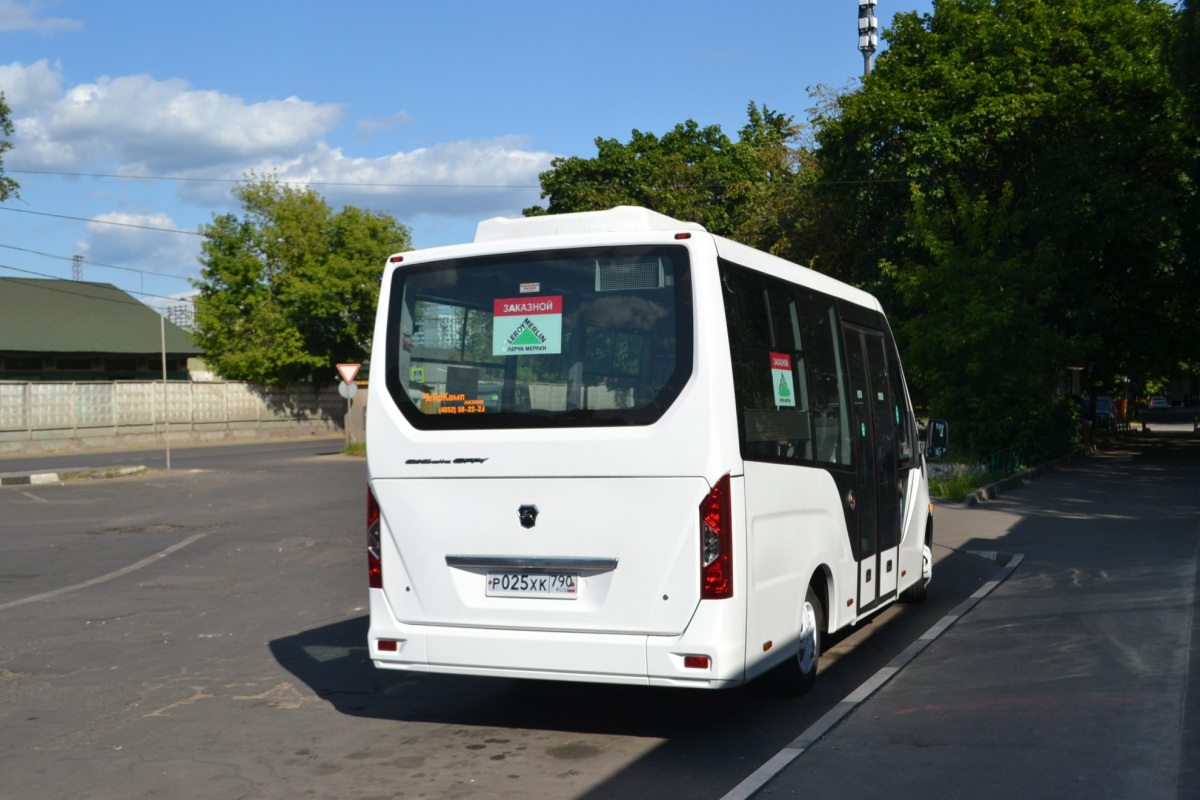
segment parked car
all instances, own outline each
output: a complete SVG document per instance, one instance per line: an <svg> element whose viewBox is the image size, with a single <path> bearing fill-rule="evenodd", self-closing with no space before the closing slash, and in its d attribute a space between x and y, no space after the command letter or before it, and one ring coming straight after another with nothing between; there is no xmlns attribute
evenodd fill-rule
<svg viewBox="0 0 1200 800"><path fill-rule="evenodd" d="M1097 396L1095 400L1093 423L1097 426L1104 426L1113 422L1115 418L1115 407L1112 398Z"/></svg>
<svg viewBox="0 0 1200 800"><path fill-rule="evenodd" d="M1147 410L1153 411L1160 410L1166 410L1170 408L1170 404L1167 398L1162 396L1156 396L1150 398Z"/></svg>

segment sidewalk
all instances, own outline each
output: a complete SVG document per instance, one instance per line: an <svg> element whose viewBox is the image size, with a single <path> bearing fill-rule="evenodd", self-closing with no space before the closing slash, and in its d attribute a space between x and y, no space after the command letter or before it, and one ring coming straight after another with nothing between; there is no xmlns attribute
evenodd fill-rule
<svg viewBox="0 0 1200 800"><path fill-rule="evenodd" d="M1200 790L1200 655L1189 651L1200 646L1199 528L1200 442L1175 436L1127 440L992 502L971 507L939 507L934 514L936 545L1024 555L1009 577L975 605L951 614L922 639L944 630L897 670L865 685L846 699L862 701L831 727L800 736L774 760L787 764L749 797L787 796L833 798L908 797L1021 798L1042 797L1196 798Z"/></svg>

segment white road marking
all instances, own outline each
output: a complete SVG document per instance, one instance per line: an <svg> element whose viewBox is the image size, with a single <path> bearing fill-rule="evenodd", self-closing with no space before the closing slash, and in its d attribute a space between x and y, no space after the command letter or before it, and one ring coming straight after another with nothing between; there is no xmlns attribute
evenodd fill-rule
<svg viewBox="0 0 1200 800"><path fill-rule="evenodd" d="M0 611L30 603L48 599L95 585L120 577L149 565L185 547L207 535L203 533L199 533L142 560L102 576L76 584L29 597L13 601L0 605Z"/></svg>
<svg viewBox="0 0 1200 800"><path fill-rule="evenodd" d="M857 707L898 673L934 640L1011 575L1024 559L1024 554L1016 554L993 580L988 582L915 641L886 666L882 668L748 777L723 796L720 800L747 800L781 772Z"/></svg>

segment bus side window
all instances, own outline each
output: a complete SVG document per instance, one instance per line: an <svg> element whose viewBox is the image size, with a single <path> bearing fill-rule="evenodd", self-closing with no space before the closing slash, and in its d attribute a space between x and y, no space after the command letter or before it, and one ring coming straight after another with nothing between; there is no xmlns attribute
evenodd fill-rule
<svg viewBox="0 0 1200 800"><path fill-rule="evenodd" d="M894 340L889 330L885 334L887 341L888 378L891 389L893 404L893 416L896 427L896 437L898 466L902 469L911 468L914 464L914 423L905 383Z"/></svg>
<svg viewBox="0 0 1200 800"><path fill-rule="evenodd" d="M814 459L811 414L803 338L800 327L798 305L790 287L776 287L767 294L774 336L774 351L789 354L795 389L795 412L803 414L803 442L797 455L805 461L810 462Z"/></svg>
<svg viewBox="0 0 1200 800"><path fill-rule="evenodd" d="M820 463L845 466L852 464L847 383L840 350L840 339L836 306L832 298L799 290L797 297L800 330L806 345L806 364L808 372L808 384L813 422L816 460Z"/></svg>
<svg viewBox="0 0 1200 800"><path fill-rule="evenodd" d="M723 262L724 283L727 289L726 312L743 458L750 460L787 463L812 462L813 452L807 377L798 316L789 285Z"/></svg>

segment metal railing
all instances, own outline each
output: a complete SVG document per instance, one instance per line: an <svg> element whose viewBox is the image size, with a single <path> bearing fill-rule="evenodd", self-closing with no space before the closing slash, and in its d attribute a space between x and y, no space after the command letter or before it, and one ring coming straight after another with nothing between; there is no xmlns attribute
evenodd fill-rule
<svg viewBox="0 0 1200 800"><path fill-rule="evenodd" d="M994 453L990 460L990 470L992 474L1008 474L1016 472L1026 466L1028 462L1028 454L1026 448L1018 446L1013 446Z"/></svg>

